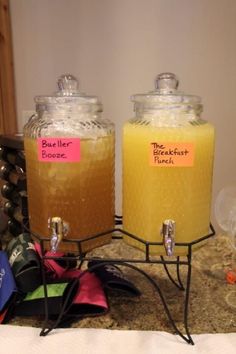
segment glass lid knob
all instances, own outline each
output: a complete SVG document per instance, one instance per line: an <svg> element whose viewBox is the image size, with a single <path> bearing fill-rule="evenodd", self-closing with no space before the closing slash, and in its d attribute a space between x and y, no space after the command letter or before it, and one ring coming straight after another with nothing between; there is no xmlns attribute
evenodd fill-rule
<svg viewBox="0 0 236 354"><path fill-rule="evenodd" d="M175 74L167 72L166 73L162 73L157 76L155 83L156 88L158 91L169 92L171 93L172 92L177 90L179 83L179 82Z"/></svg>
<svg viewBox="0 0 236 354"><path fill-rule="evenodd" d="M67 96L71 96L77 94L78 94L78 88L79 86L77 78L70 74L66 74L61 76L60 76L57 83L58 83L58 86L59 90L57 93L58 95L62 95L62 96L66 95Z"/></svg>

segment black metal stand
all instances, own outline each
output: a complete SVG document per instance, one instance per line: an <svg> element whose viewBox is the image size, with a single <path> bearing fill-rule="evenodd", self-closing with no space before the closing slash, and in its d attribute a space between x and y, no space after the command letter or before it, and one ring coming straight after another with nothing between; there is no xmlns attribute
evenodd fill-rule
<svg viewBox="0 0 236 354"><path fill-rule="evenodd" d="M163 242L148 242L118 227L96 235L84 239L76 240L64 240L64 242L72 242L78 244L78 255L67 257L49 257L43 256L42 261L42 274L45 296L45 320L40 335L45 336L54 329L58 327L62 320L63 315L67 306L73 287L72 287L67 295L60 313L56 321L51 325L49 325L47 284L44 263L45 259L70 260L76 260L82 262L91 260L99 260L100 262L89 269L84 270L77 279L77 283L86 272L91 272L96 268L100 267L105 264L122 265L133 269L145 277L151 284L159 296L171 326L180 337L189 344L195 345L194 344L188 328L188 310L190 291L192 262L192 250L193 246L215 235L215 231L212 225L210 225L210 232L209 234L189 243L174 243L178 246L187 248L187 256L178 256L173 260L166 256L160 256L159 259L152 259L150 252L150 246L163 246ZM83 243L106 235L111 233L113 239L122 239L124 235L137 241L143 244L145 248L143 259L125 259L121 258L117 259L89 257L81 251ZM162 264L169 279L180 291L185 291L183 321L185 332L185 334L177 327L161 289L157 282L149 275L135 264ZM187 266L187 272L185 284L185 288L180 275L180 266ZM33 234L39 241L42 249L42 254L44 254L44 242L49 240L45 238L42 238L37 235ZM172 265L176 266L176 273L177 281L173 278L169 270ZM120 225L122 222L122 217L116 217L116 225ZM76 286L76 281L73 285Z"/></svg>

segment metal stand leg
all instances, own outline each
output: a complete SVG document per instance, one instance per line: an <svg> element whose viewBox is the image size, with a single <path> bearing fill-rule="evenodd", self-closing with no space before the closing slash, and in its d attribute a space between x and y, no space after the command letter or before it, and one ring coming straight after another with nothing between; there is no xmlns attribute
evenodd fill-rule
<svg viewBox="0 0 236 354"><path fill-rule="evenodd" d="M190 245L189 249L188 260L188 265L187 280L185 298L184 317L184 324L187 337L188 337L189 343L190 344L194 345L194 343L190 334L188 327L188 313L189 299L190 293L191 277L191 273L192 267L191 263L192 255L192 248Z"/></svg>
<svg viewBox="0 0 236 354"><path fill-rule="evenodd" d="M88 269L81 273L81 274L78 278L78 282L81 277L83 277L87 272L91 272L105 264L120 265L128 267L142 274L152 285L157 293L158 294L171 325L176 333L185 341L189 344L194 344L189 332L187 324L188 310L188 306L189 292L191 276L191 265L189 262L189 267L187 279L186 294L185 298L184 313L184 323L186 334L185 335L179 330L174 321L166 301L164 296L157 282L149 275L144 271L136 266L122 261L101 261L101 263L95 265L88 270ZM60 314L55 322L51 327L46 329L45 325L40 335L44 336L54 329L57 328L61 321L70 296L70 294L68 294ZM45 296L45 300L47 303L47 299Z"/></svg>
<svg viewBox="0 0 236 354"><path fill-rule="evenodd" d="M49 257L42 257L42 276L44 288L45 300L45 317L43 327L40 333L41 336L45 336L54 329L58 327L61 323L70 299L70 297L75 286L78 285L79 280L87 271L91 272L97 268L105 264L122 265L130 268L138 272L146 278L152 285L159 296L162 304L170 323L176 334L178 334L183 340L189 344L194 345L188 326L188 312L190 292L192 264L191 266L192 258L192 246L195 244L207 239L215 234L214 228L210 224L211 233L191 243L179 243L178 246L183 246L188 248L187 260L182 260L178 255L175 261L174 261L169 258L165 259L162 255L159 260L151 260L149 252L149 243L139 239L138 237L127 232L121 229L115 229L112 231L122 233L139 241L146 245L146 251L144 255L144 259L117 259L91 258L87 257L85 253L79 252L79 256L73 256L73 258L80 262L79 269L80 269L84 261L99 260L100 262L86 270L82 272L72 286L66 297L60 313L53 325L49 326L49 322L48 299L46 277L44 266L44 261ZM143 270L135 265L133 265L138 263L141 264L158 264L163 266L170 281L181 291L185 291L184 302L183 324L186 334L183 334L176 324L170 311L164 295L157 281L156 281L148 274ZM187 266L187 271L186 286L184 286L180 276L180 270L181 266ZM177 281L173 278L169 270L170 265L176 265L176 271ZM78 241L79 250L82 250L82 244L83 240ZM93 236L92 239L102 236L106 233L103 233L96 236ZM43 255L43 241L41 241L41 249ZM156 245L161 247L162 243L157 242ZM110 229L107 233L112 233ZM114 238L118 238L115 235ZM87 239L84 241L88 241L88 237Z"/></svg>
<svg viewBox="0 0 236 354"><path fill-rule="evenodd" d="M174 285L180 290L185 290L182 282L180 277L179 264L180 261L179 256L177 258L176 271L178 282L176 282L173 278L170 273L167 265L163 256L160 256L161 261L162 260L164 268L169 278Z"/></svg>

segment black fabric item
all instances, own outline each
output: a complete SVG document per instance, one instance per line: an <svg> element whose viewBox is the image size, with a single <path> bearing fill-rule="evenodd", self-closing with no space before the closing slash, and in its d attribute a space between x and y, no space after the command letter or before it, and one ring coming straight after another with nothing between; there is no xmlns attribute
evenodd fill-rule
<svg viewBox="0 0 236 354"><path fill-rule="evenodd" d="M42 283L40 265L40 261L38 256L35 250L33 242L29 233L23 233L16 238L12 239L8 245L6 250L8 255L10 266L11 264L12 271L15 278L18 289L24 293L32 292Z"/></svg>
<svg viewBox="0 0 236 354"><path fill-rule="evenodd" d="M127 295L134 296L140 296L141 294L140 290L130 281L124 275L120 268L112 264L108 264L102 261L98 260L93 260L88 262L88 269L96 275L100 280L104 288L112 290L120 291L127 294Z"/></svg>
<svg viewBox="0 0 236 354"><path fill-rule="evenodd" d="M66 269L73 269L77 267L77 260L75 259L55 259L55 260L60 266L65 268ZM61 257L72 257L75 255L72 253L68 253Z"/></svg>
<svg viewBox="0 0 236 354"><path fill-rule="evenodd" d="M65 303L65 308L63 314L63 316L71 305L78 288L79 280L74 280L67 282L55 282L47 285L47 292L48 316L58 316L61 312ZM14 311L14 316L30 316L45 315L45 300L44 286L42 285L30 293L28 293L24 299L16 304Z"/></svg>

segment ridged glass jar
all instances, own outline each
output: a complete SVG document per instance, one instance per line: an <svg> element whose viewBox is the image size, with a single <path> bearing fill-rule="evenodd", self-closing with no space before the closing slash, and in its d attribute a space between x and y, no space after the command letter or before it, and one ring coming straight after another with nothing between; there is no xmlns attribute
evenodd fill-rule
<svg viewBox="0 0 236 354"><path fill-rule="evenodd" d="M58 81L59 91L50 96L39 96L35 97L36 107L36 113L24 127L24 144L26 160L27 182L30 228L32 232L44 237L51 239L52 235L48 227L48 220L54 217L60 217L69 226L66 239L82 239L114 228L114 168L115 162L114 139L114 123L102 118L102 106L96 96L88 96L79 92L77 80L71 75L62 75ZM110 241L110 236L106 236L101 238L84 242L82 251L85 252ZM67 243L62 240L57 247L61 250L73 252L77 251L77 243ZM48 243L48 248L52 247Z"/></svg>
<svg viewBox="0 0 236 354"><path fill-rule="evenodd" d="M178 86L178 81L175 75L170 73L164 73L157 76L156 90L145 94L140 94L133 96L135 114L134 118L125 123L123 131L123 225L125 230L138 236L145 241L154 242L167 242L162 246L150 246L150 252L154 254L182 255L187 253L187 247L174 246L176 242L190 242L208 234L210 221L214 146L214 129L211 124L200 118L202 106L200 97L185 94L177 90ZM143 244L130 238L126 241L136 247L144 249Z"/></svg>

